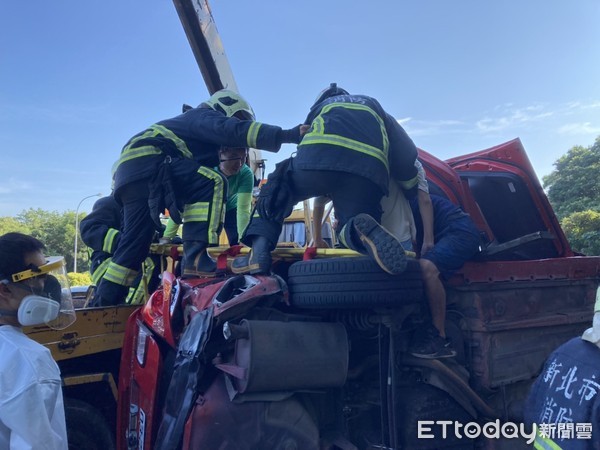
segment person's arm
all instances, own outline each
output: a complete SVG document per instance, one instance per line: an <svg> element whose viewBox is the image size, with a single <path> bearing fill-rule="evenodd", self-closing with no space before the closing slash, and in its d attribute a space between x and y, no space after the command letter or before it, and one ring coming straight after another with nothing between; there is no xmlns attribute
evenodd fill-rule
<svg viewBox="0 0 600 450"><path fill-rule="evenodd" d="M236 207L236 222L238 234L241 237L249 222L252 206L252 193L254 185L254 175L251 169L245 164L238 175L240 177L236 192L231 192L229 195L237 194Z"/></svg>
<svg viewBox="0 0 600 450"><path fill-rule="evenodd" d="M388 134L389 144L388 158L390 170L390 177L395 180L402 189L408 199L412 198L416 195L418 180L418 172L414 162L417 160L418 150L414 143L405 131L391 115L385 114L384 120Z"/></svg>
<svg viewBox="0 0 600 450"><path fill-rule="evenodd" d="M165 229L163 233L163 238L169 239L171 240L176 237L179 229L180 225L176 223L173 219L169 218L166 225Z"/></svg>
<svg viewBox="0 0 600 450"><path fill-rule="evenodd" d="M432 202L429 193L420 189L418 190L417 199L423 226L423 243L421 249L421 256L425 255L429 251L434 247L434 237L433 226L434 218Z"/></svg>
<svg viewBox="0 0 600 450"><path fill-rule="evenodd" d="M10 448L18 449L22 448L35 449L50 448L56 450L64 450L68 448L61 386L59 381L45 381L34 383L0 406L0 421L10 429Z"/></svg>
<svg viewBox="0 0 600 450"><path fill-rule="evenodd" d="M329 200L329 198L324 196L319 197L315 198L313 206L313 216L312 220L313 232L313 246L319 248L327 248L330 246L322 239L322 224L324 213L325 206Z"/></svg>
<svg viewBox="0 0 600 450"><path fill-rule="evenodd" d="M240 193L237 195L236 220L237 228L239 236L242 236L244 231L248 225L250 219L251 209L252 193Z"/></svg>
<svg viewBox="0 0 600 450"><path fill-rule="evenodd" d="M180 122L186 120L186 125L193 133L195 138L219 145L233 147L247 147L260 149L277 153L283 143L299 143L308 128L306 125L298 125L290 129L282 129L281 127L248 120L240 120L234 117L228 117L209 108L197 108L177 117L159 122L159 124L171 129L170 126L182 126Z"/></svg>
<svg viewBox="0 0 600 450"><path fill-rule="evenodd" d="M420 255L423 256L434 247L434 216L432 202L429 193L429 189L425 171L420 161L417 159L415 162L415 167L417 171L418 186L417 197L421 219L423 227L423 242L420 251Z"/></svg>
<svg viewBox="0 0 600 450"><path fill-rule="evenodd" d="M112 197L105 197L98 200L94 205L92 212L82 219L79 224L79 230L82 241L90 248L95 251L101 251L112 254L116 248L120 239L121 215L120 207Z"/></svg>

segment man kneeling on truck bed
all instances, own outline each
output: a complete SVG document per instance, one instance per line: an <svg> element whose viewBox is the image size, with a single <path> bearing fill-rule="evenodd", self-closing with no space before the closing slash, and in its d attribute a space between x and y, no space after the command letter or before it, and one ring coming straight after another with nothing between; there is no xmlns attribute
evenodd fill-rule
<svg viewBox="0 0 600 450"><path fill-rule="evenodd" d="M261 190L255 213L241 241L252 247L251 254L234 259L232 269L233 273L269 273L271 269L271 251L275 246L284 220L291 212L294 205L301 200L321 195L328 195L333 201L339 223L339 239L346 247L371 256L383 270L391 274L402 273L407 265L401 242L379 225L381 214L380 199L387 193L389 177L395 178L404 190L416 193L417 171L414 164L417 156L416 146L395 119L385 112L377 100L363 95L351 95L333 83L317 97L305 122L310 128L298 146L297 156L279 163Z"/></svg>

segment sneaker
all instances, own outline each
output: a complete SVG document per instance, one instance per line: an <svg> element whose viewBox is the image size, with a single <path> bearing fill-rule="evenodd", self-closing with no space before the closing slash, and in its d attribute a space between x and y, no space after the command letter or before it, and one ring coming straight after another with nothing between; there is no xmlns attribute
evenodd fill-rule
<svg viewBox="0 0 600 450"><path fill-rule="evenodd" d="M433 327L427 327L425 330L416 332L408 352L413 356L426 359L433 359L450 358L456 356L457 352L453 348L449 339L440 337L438 330Z"/></svg>
<svg viewBox="0 0 600 450"><path fill-rule="evenodd" d="M385 272L393 275L402 273L406 268L407 262L405 252L399 240L397 239L369 215L363 213L356 216L353 222L354 227L359 236L362 243L369 254Z"/></svg>

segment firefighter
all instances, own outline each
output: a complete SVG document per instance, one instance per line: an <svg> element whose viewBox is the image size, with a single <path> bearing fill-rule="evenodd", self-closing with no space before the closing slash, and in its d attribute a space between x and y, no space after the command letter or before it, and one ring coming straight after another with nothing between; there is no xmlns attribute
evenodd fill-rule
<svg viewBox="0 0 600 450"><path fill-rule="evenodd" d="M383 110L376 99L362 95L351 95L334 83L319 94L304 123L311 126L303 138L294 157L279 163L261 190L255 213L241 241L253 248L249 255L236 258L231 266L234 273L269 273L271 263L271 251L275 247L284 220L298 201L321 195L328 195L333 201L338 221L339 239L344 246L372 256L384 271L394 274L402 272L406 265L404 251L399 241L379 225L382 212L379 200L387 193L390 177L398 182L402 189L414 195L417 187L416 146L395 119Z"/></svg>
<svg viewBox="0 0 600 450"><path fill-rule="evenodd" d="M536 426L536 438L534 444L534 449L600 449L600 385L597 380L600 369L600 287L596 294L595 311L592 324L580 337L576 337L559 346L547 359L541 373L533 384L526 400L524 410L525 423Z"/></svg>
<svg viewBox="0 0 600 450"><path fill-rule="evenodd" d="M146 255L161 213L166 207L177 222L183 221L184 261L184 276L214 275L215 263L206 252L208 246L218 244L218 235L221 229L227 185L223 176L212 169L218 164L218 151L221 146L246 147L278 151L282 143L298 143L300 139L300 125L286 131L277 126L263 124L255 121L252 109L245 99L233 91L221 90L212 95L206 102L175 117L158 122L130 139L123 149L113 169L114 195L123 208L123 227L118 245L97 290L94 305L113 305L123 302L138 273L139 268Z"/></svg>
<svg viewBox="0 0 600 450"><path fill-rule="evenodd" d="M249 223L252 206L252 193L254 185L254 176L252 171L246 163L248 152L248 148L231 148L223 147L219 152L219 166L214 168L227 178L228 190L224 220L224 229L230 246L237 245L239 241L239 237ZM160 243L171 243L176 238L179 227L170 217Z"/></svg>
<svg viewBox="0 0 600 450"><path fill-rule="evenodd" d="M121 236L122 222L122 209L113 196L106 196L95 202L91 213L80 221L80 234L83 241L92 251L90 258L91 265L90 270L93 282L97 287L112 259L113 254L118 245ZM141 265L141 270L129 290L124 303L137 304L143 303L146 292L151 293L158 287L159 279L160 261L156 258L147 256Z"/></svg>

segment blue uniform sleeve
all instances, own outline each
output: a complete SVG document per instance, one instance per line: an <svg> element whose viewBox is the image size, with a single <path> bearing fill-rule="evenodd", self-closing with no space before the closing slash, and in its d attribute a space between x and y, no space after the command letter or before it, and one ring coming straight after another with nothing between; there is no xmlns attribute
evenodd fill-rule
<svg viewBox="0 0 600 450"><path fill-rule="evenodd" d="M275 126L253 121L240 120L234 117L228 117L214 110L201 108L194 111L189 111L186 115L189 119L189 132L196 138L212 144L235 147L248 147L272 151L278 151L282 143L282 127ZM164 123L167 127L172 129L169 123Z"/></svg>
<svg viewBox="0 0 600 450"><path fill-rule="evenodd" d="M415 166L415 162L417 158L417 148L412 140L400 125L397 120L388 114L385 114L385 123L388 134L389 142L389 152L388 157L390 169L390 176L399 183L400 186L406 191L414 190L416 194L416 188L418 183L417 170Z"/></svg>
<svg viewBox="0 0 600 450"><path fill-rule="evenodd" d="M103 251L109 253L113 253L118 243L120 237L121 219L121 209L117 202L111 197L103 197L94 204L93 211L80 221L80 233L83 242L94 251Z"/></svg>

